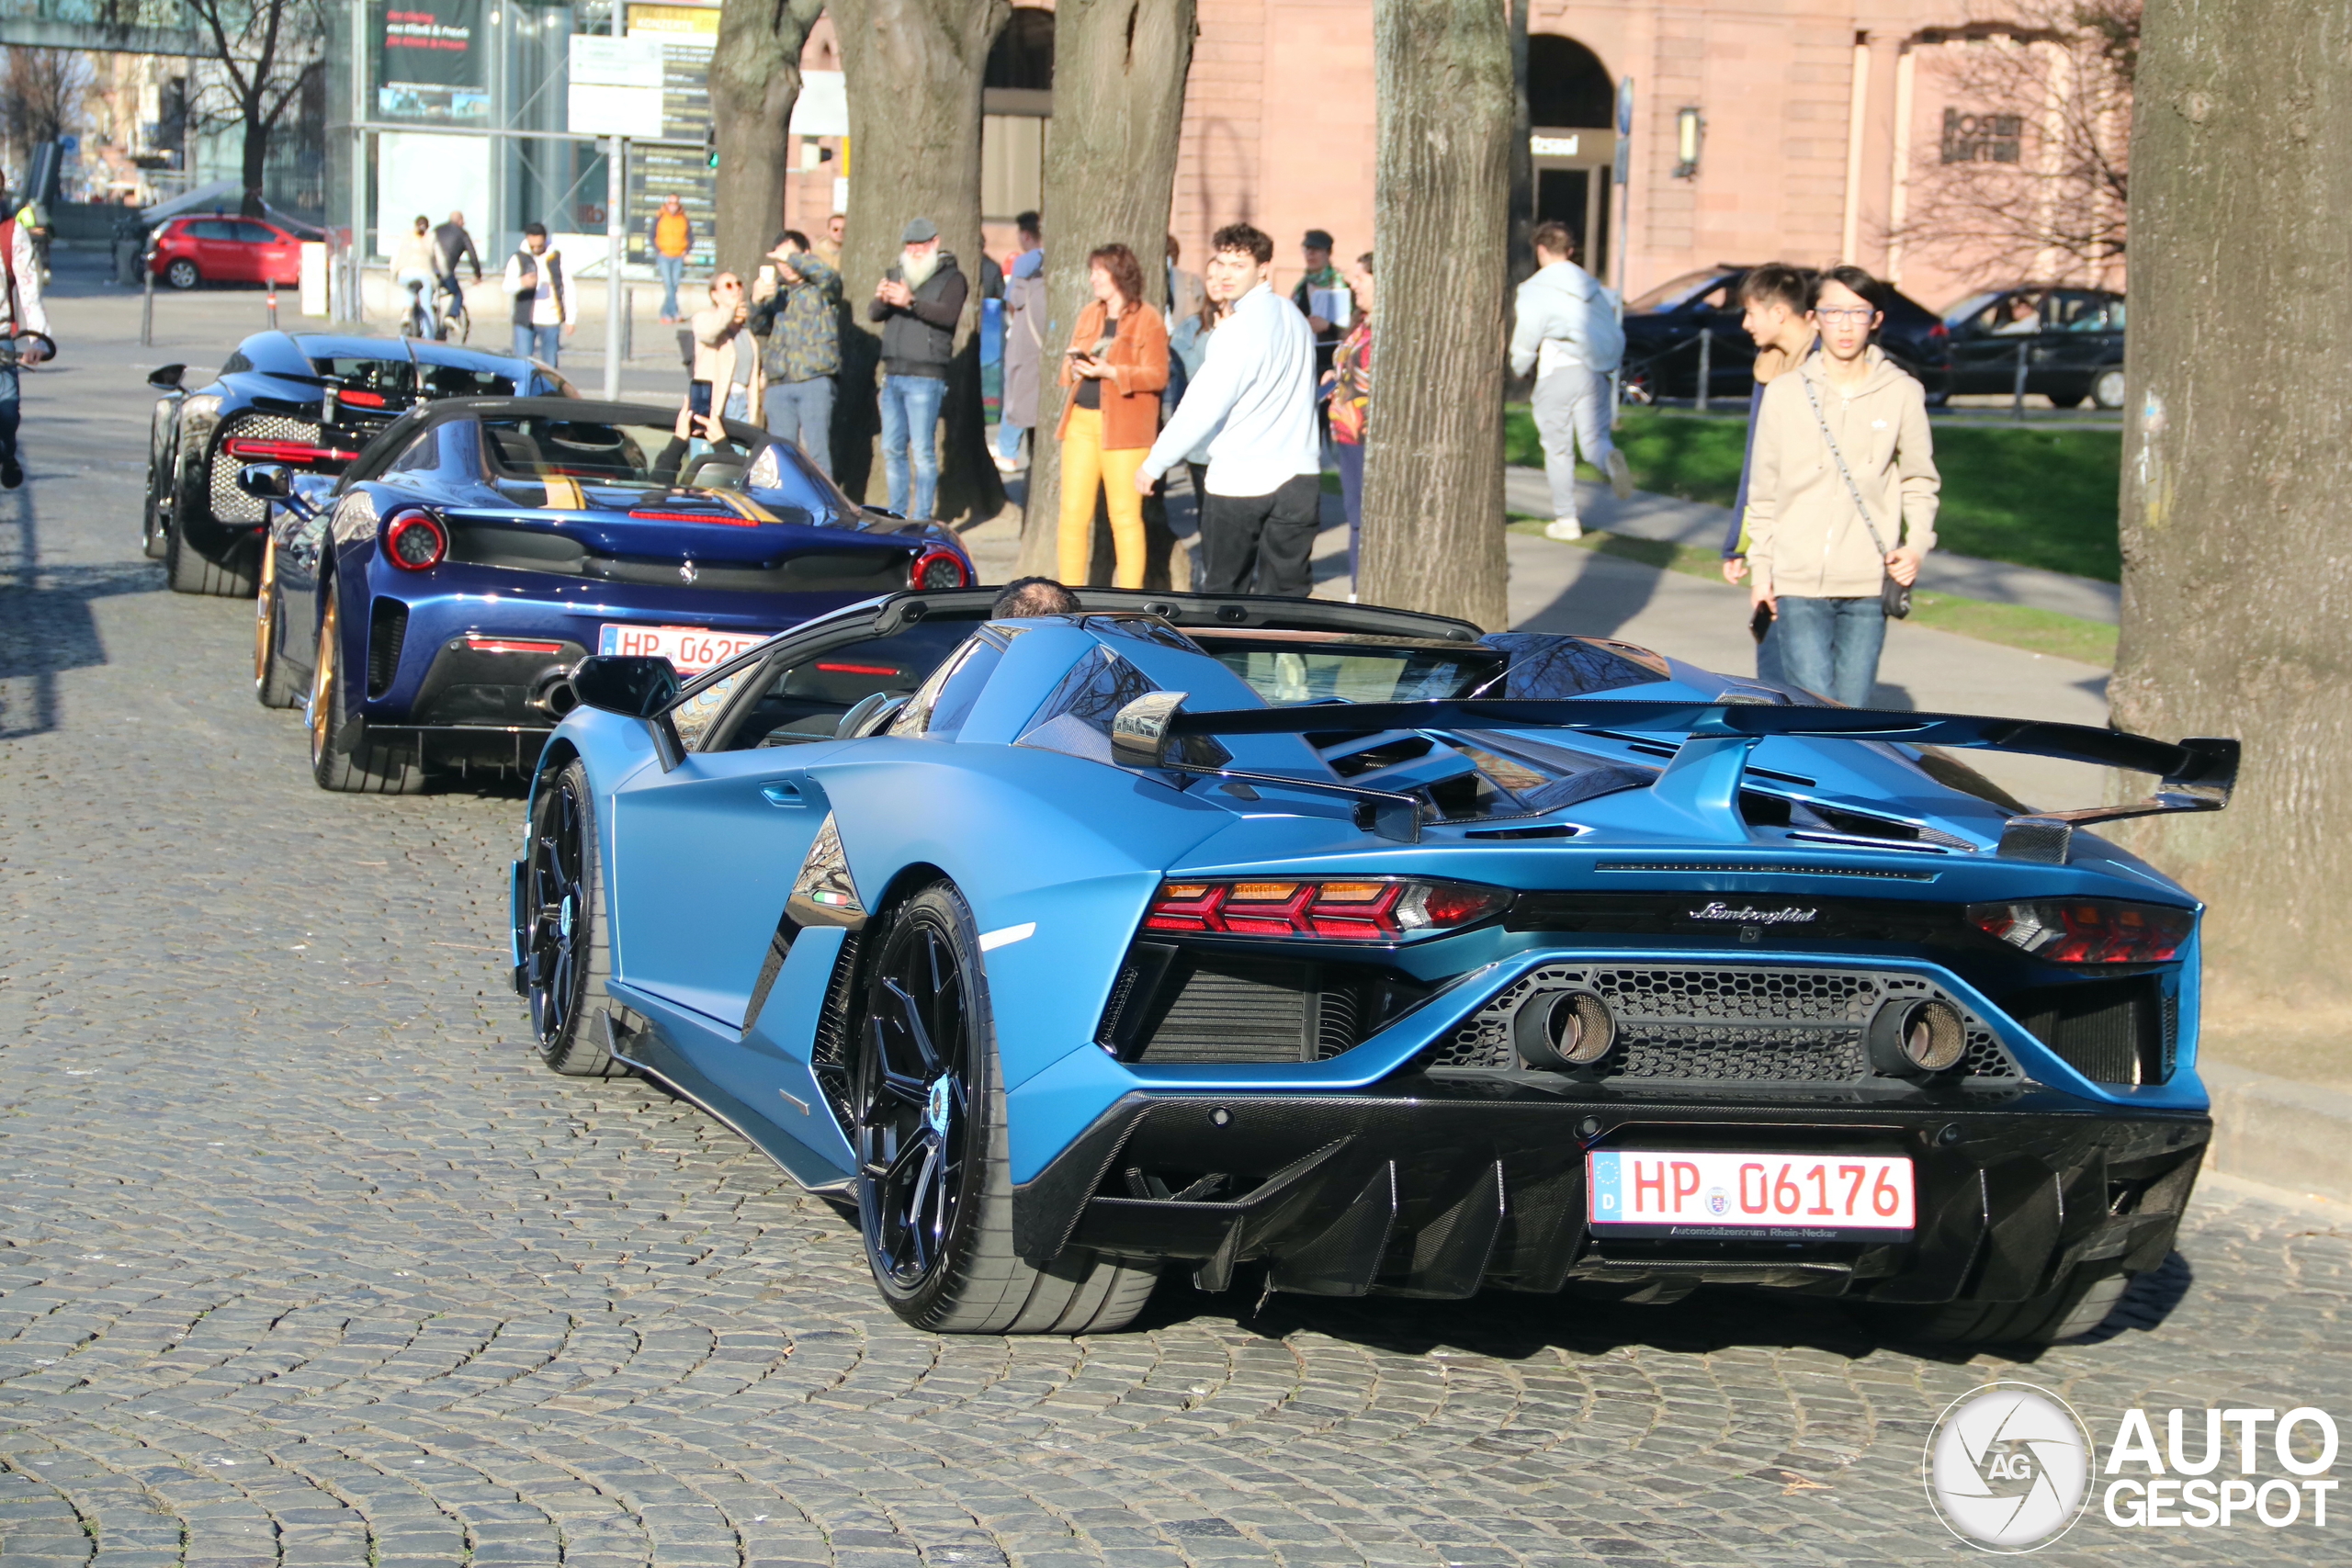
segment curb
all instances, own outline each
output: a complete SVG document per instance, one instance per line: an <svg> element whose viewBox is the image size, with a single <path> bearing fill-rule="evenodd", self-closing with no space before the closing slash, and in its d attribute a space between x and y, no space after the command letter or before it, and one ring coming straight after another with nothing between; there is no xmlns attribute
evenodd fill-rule
<svg viewBox="0 0 2352 1568"><path fill-rule="evenodd" d="M2277 1077L2221 1063L2199 1064L2197 1069L2210 1094L2214 1129L2207 1167L2232 1176L2341 1201L2352 1201L2352 1093Z"/></svg>

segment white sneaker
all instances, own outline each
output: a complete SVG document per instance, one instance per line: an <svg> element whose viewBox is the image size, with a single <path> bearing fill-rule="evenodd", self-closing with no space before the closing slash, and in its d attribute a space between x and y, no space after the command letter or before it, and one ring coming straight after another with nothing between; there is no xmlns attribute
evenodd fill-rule
<svg viewBox="0 0 2352 1568"><path fill-rule="evenodd" d="M1622 451L1612 446L1606 457L1606 470L1613 496L1621 502L1631 500L1634 488L1628 463Z"/></svg>
<svg viewBox="0 0 2352 1568"><path fill-rule="evenodd" d="M1583 534L1579 522L1575 519L1563 518L1547 525L1544 530L1545 536L1555 541L1571 542L1580 539Z"/></svg>

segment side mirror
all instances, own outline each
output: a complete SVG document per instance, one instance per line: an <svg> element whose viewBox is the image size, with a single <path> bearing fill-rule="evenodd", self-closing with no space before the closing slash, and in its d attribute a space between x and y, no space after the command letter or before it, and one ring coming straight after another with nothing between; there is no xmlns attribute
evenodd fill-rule
<svg viewBox="0 0 2352 1568"><path fill-rule="evenodd" d="M1173 692L1157 692L1139 696L1123 706L1113 717L1109 738L1113 760L1118 766L1149 770L1164 766L1171 745L1169 725L1189 694Z"/></svg>
<svg viewBox="0 0 2352 1568"><path fill-rule="evenodd" d="M667 658L634 656L590 656L580 662L571 674L572 688L580 705L631 717L650 718L668 706L676 696L681 687L676 671Z"/></svg>
<svg viewBox="0 0 2352 1568"><path fill-rule="evenodd" d="M151 372L147 378L147 384L160 390L180 390L186 368L185 364L172 364L161 367Z"/></svg>
<svg viewBox="0 0 2352 1568"><path fill-rule="evenodd" d="M238 468L236 483L240 491L251 497L266 502L285 502L293 496L293 489L290 476L283 467L276 464L251 464Z"/></svg>

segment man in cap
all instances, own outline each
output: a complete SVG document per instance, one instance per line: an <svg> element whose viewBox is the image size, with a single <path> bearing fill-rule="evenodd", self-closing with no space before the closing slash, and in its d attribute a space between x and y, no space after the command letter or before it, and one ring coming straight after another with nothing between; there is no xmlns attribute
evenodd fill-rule
<svg viewBox="0 0 2352 1568"><path fill-rule="evenodd" d="M935 502L939 467L936 432L957 324L970 288L953 254L941 249L936 224L928 218L916 218L904 227L900 262L887 270L868 306L869 320L882 324L881 440L891 510L913 519L931 519Z"/></svg>

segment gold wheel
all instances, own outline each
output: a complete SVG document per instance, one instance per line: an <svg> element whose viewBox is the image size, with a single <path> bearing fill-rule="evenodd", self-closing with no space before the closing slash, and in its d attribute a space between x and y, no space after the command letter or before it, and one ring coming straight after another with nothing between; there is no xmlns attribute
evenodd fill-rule
<svg viewBox="0 0 2352 1568"><path fill-rule="evenodd" d="M314 769L322 765L326 758L333 729L333 710L337 698L335 667L339 616L332 588L321 631L311 694L309 726L311 760Z"/></svg>
<svg viewBox="0 0 2352 1568"><path fill-rule="evenodd" d="M270 659L275 641L274 570L275 548L273 540L266 540L260 567L257 596L254 654L254 677L257 692L266 686Z"/></svg>

